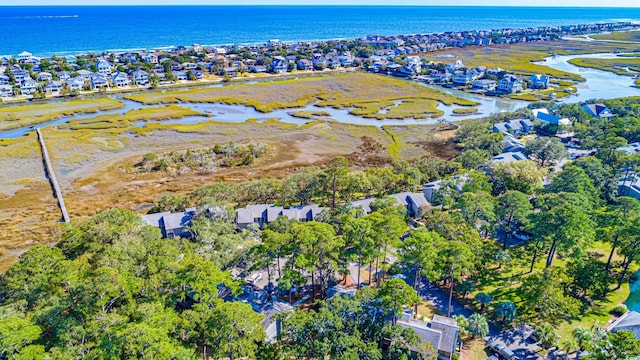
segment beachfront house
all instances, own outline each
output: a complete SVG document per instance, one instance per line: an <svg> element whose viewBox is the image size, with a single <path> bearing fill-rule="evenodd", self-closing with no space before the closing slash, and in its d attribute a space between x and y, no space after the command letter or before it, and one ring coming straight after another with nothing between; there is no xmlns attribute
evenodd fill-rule
<svg viewBox="0 0 640 360"><path fill-rule="evenodd" d="M610 109L605 105L601 103L596 104L586 104L581 107L591 116L597 118L612 118L616 116L616 114L612 113Z"/></svg>
<svg viewBox="0 0 640 360"><path fill-rule="evenodd" d="M142 55L142 58L145 62L153 64L157 64L158 62L158 55L154 53L147 53Z"/></svg>
<svg viewBox="0 0 640 360"><path fill-rule="evenodd" d="M549 76L537 74L535 75L531 75L528 80L529 82L529 87L533 89L547 89L549 86Z"/></svg>
<svg viewBox="0 0 640 360"><path fill-rule="evenodd" d="M95 73L91 75L90 80L91 87L94 89L105 88L109 87L109 83L107 77L104 75L100 73Z"/></svg>
<svg viewBox="0 0 640 360"><path fill-rule="evenodd" d="M33 56L30 52L24 51L18 55L18 59L20 63L24 63L30 60Z"/></svg>
<svg viewBox="0 0 640 360"><path fill-rule="evenodd" d="M128 77L126 73L120 72L118 72L112 75L112 82L114 86L121 87L126 87L130 86L130 82Z"/></svg>
<svg viewBox="0 0 640 360"><path fill-rule="evenodd" d="M142 70L137 70L132 73L132 76L134 84L140 86L149 86L150 82L148 73Z"/></svg>
<svg viewBox="0 0 640 360"><path fill-rule="evenodd" d="M505 134L510 134L516 136L522 134L526 134L530 133L534 131L534 125L532 121L528 119L515 119L517 120L512 120L501 123L495 123L493 127L493 132L499 132Z"/></svg>
<svg viewBox="0 0 640 360"><path fill-rule="evenodd" d="M0 56L0 65L3 66L7 66L12 58L12 56L8 55L4 55Z"/></svg>
<svg viewBox="0 0 640 360"><path fill-rule="evenodd" d="M21 82L20 87L20 88L22 95L31 95L35 93L40 87L40 86L37 81L31 78L27 78Z"/></svg>
<svg viewBox="0 0 640 360"><path fill-rule="evenodd" d="M517 93L523 91L523 77L518 75L513 75L509 74L511 75L507 75L498 81L498 91L505 94L512 94Z"/></svg>
<svg viewBox="0 0 640 360"><path fill-rule="evenodd" d="M106 60L102 59L100 59L96 64L97 72L103 75L108 76L111 74L111 65Z"/></svg>
<svg viewBox="0 0 640 360"><path fill-rule="evenodd" d="M280 56L277 56L272 59L272 62L270 68L271 72L276 73L286 73L288 70L288 62L285 58Z"/></svg>
<svg viewBox="0 0 640 360"><path fill-rule="evenodd" d="M238 230L242 230L252 225L262 228L282 216L302 222L315 221L319 214L327 209L313 205L301 206L286 208L279 206L275 206L272 204L257 204L248 206L236 210L236 222Z"/></svg>
<svg viewBox="0 0 640 360"><path fill-rule="evenodd" d="M475 90L487 91L491 91L496 89L497 83L496 81L487 79L481 79L479 80L474 80L472 84L472 88Z"/></svg>

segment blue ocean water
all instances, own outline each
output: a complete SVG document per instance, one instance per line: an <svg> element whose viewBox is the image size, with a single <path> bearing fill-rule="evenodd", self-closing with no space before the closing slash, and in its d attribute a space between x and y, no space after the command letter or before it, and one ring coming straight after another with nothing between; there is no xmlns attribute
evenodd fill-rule
<svg viewBox="0 0 640 360"><path fill-rule="evenodd" d="M344 38L351 39L372 34L386 35L550 25L562 25L614 21L640 21L640 8L557 8L489 7L335 6L95 6L79 7L57 6L0 7L0 27L2 34L0 53L14 55L27 50L39 56L108 50L150 49L197 43L205 45L263 43L270 39L289 41L320 40Z"/></svg>

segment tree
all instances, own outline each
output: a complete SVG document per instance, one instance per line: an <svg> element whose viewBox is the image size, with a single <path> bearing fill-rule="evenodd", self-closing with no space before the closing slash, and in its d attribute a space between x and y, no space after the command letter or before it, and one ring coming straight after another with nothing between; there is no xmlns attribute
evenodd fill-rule
<svg viewBox="0 0 640 360"><path fill-rule="evenodd" d="M159 199L157 203L156 208L157 212L169 211L170 212L180 212L185 210L189 205L188 199L184 196L176 193L164 193Z"/></svg>
<svg viewBox="0 0 640 360"><path fill-rule="evenodd" d="M425 228L418 228L417 230L413 230L408 238L406 238L399 249L399 261L408 269L414 269L414 290L419 294L422 276L427 276L427 278L434 279L436 275L435 262L437 253L436 248L445 241L440 235Z"/></svg>
<svg viewBox="0 0 640 360"><path fill-rule="evenodd" d="M504 237L502 249L506 251L509 233L513 231L516 225L526 224L527 218L531 212L532 206L527 196L522 192L515 190L510 190L505 193L498 196L497 199L496 213L498 221L498 226L504 231Z"/></svg>
<svg viewBox="0 0 640 360"><path fill-rule="evenodd" d="M488 335L489 331L487 320L484 316L478 313L473 313L468 319L468 327L469 331L473 337L477 337L482 338Z"/></svg>
<svg viewBox="0 0 640 360"><path fill-rule="evenodd" d="M566 272L570 280L570 288L575 294L580 295L584 298L588 296L601 297L605 295L608 291L610 278L608 274L605 270L603 264L591 257L584 259L577 259L571 262L567 265Z"/></svg>
<svg viewBox="0 0 640 360"><path fill-rule="evenodd" d="M456 320L457 324L459 328L460 336L462 337L466 336L469 332L469 323L468 318L467 318L463 315L459 314L461 315L454 315L453 314L452 319Z"/></svg>
<svg viewBox="0 0 640 360"><path fill-rule="evenodd" d="M38 340L42 332L41 328L26 318L14 316L10 316L0 320L0 357L7 358L16 358L14 356L34 341Z"/></svg>
<svg viewBox="0 0 640 360"><path fill-rule="evenodd" d="M599 199L592 195L598 193L591 179L582 168L574 166L568 166L554 178L552 182L545 190L550 193L558 193L562 192L579 194L586 198L595 202Z"/></svg>
<svg viewBox="0 0 640 360"><path fill-rule="evenodd" d="M394 319L393 322L395 325L395 320L402 312L403 306L406 306L418 303L420 298L415 292L404 280L395 278L397 279L392 279L384 283L381 288L379 294L382 306L388 310L392 315Z"/></svg>
<svg viewBox="0 0 640 360"><path fill-rule="evenodd" d="M206 340L212 347L213 355L217 357L228 357L231 359L238 357L250 358L254 357L257 349L257 343L262 341L265 337L265 333L261 323L263 319L262 315L255 312L250 305L238 302L221 302L214 307L210 320L208 321L211 331Z"/></svg>
<svg viewBox="0 0 640 360"><path fill-rule="evenodd" d="M493 173L494 190L502 190L498 192L509 190L516 190L528 195L534 194L537 190L542 188L545 171L532 161L524 160L526 161L508 162L500 162L494 165Z"/></svg>
<svg viewBox="0 0 640 360"><path fill-rule="evenodd" d="M589 215L591 204L578 194L574 193L545 194L538 199L538 205L539 211L532 213L530 217L531 221L529 229L534 235L534 239L538 242L549 243L549 250L547 255L546 268L550 267L557 251L561 256L582 256L588 245L592 242L595 235L594 230L594 224ZM534 253L532 266L535 261L536 253Z"/></svg>
<svg viewBox="0 0 640 360"><path fill-rule="evenodd" d="M466 221L469 226L476 226L480 220L491 223L495 220L494 203L494 198L488 193L482 191L475 193L467 192L463 193L457 201L455 207L461 211L463 219Z"/></svg>
<svg viewBox="0 0 640 360"><path fill-rule="evenodd" d="M466 279L458 283L457 287L457 291L462 294L462 298L466 298L467 294L474 291L475 287L474 283L470 280Z"/></svg>
<svg viewBox="0 0 640 360"><path fill-rule="evenodd" d="M566 338L568 339L563 339L561 345L561 349L563 349L567 355L573 352L577 347L577 343L575 339L573 338Z"/></svg>
<svg viewBox="0 0 640 360"><path fill-rule="evenodd" d="M537 160L543 168L545 164L552 163L565 157L567 153L559 138L552 137L536 137L538 138L528 141L525 147L525 153L532 156Z"/></svg>
<svg viewBox="0 0 640 360"><path fill-rule="evenodd" d="M562 282L562 275L558 269L545 269L541 274L533 274L525 278L520 289L521 297L523 301L526 312L536 316L540 319L556 321L576 315L579 311L580 304L576 299L566 296L564 292L564 285Z"/></svg>
<svg viewBox="0 0 640 360"><path fill-rule="evenodd" d="M504 250L501 250L497 252L495 256L495 260L499 262L499 266L498 269L501 269L504 263L509 263L512 259L512 258L508 251Z"/></svg>
<svg viewBox="0 0 640 360"><path fill-rule="evenodd" d="M331 205L332 209L336 207L336 196L338 189L338 182L340 178L346 176L348 173L348 169L349 163L347 159L343 157L339 156L332 159L329 162L326 170L327 178L330 182L332 198Z"/></svg>
<svg viewBox="0 0 640 360"><path fill-rule="evenodd" d="M513 321L517 317L517 312L515 304L506 300L505 302L500 302L496 307L494 311L496 317L500 318L503 328L505 323Z"/></svg>
<svg viewBox="0 0 640 360"><path fill-rule="evenodd" d="M462 167L466 169L476 169L480 166L488 163L491 158L490 153L486 150L481 150L471 149L461 153L461 154L452 160L461 163Z"/></svg>
<svg viewBox="0 0 640 360"><path fill-rule="evenodd" d="M553 326L547 323L545 323L540 325L535 328L534 334L536 338L541 344L543 346L547 348L554 346L558 340L558 336Z"/></svg>
<svg viewBox="0 0 640 360"><path fill-rule="evenodd" d="M343 231L344 238L346 242L347 247L352 248L357 254L358 271L357 280L357 288L360 289L360 276L361 268L363 263L369 263L375 256L376 248L374 240L374 235L371 223L367 218L352 218L350 217L345 224Z"/></svg>
<svg viewBox="0 0 640 360"><path fill-rule="evenodd" d="M480 311L483 312L487 305L492 304L490 303L494 300L493 299L490 294L484 293L479 293L475 296L475 300L481 305Z"/></svg>
<svg viewBox="0 0 640 360"><path fill-rule="evenodd" d="M593 334L589 329L582 327L577 327L572 331L572 335L575 340L576 340L577 344L578 350L582 351L585 347L585 345L589 343L592 340Z"/></svg>

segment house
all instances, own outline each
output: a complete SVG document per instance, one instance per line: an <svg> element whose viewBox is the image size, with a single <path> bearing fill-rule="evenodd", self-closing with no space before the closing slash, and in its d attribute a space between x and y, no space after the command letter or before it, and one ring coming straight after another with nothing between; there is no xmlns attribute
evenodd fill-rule
<svg viewBox="0 0 640 360"><path fill-rule="evenodd" d="M502 93L508 94L512 94L520 92L523 90L523 80L522 76L512 75L507 75L498 81L498 91Z"/></svg>
<svg viewBox="0 0 640 360"><path fill-rule="evenodd" d="M20 83L25 80L25 79L30 78L30 74L28 71L20 69L21 70L14 71L13 73L16 83Z"/></svg>
<svg viewBox="0 0 640 360"><path fill-rule="evenodd" d="M419 320L403 318L397 321L398 325L404 328L412 329L420 339L422 343L429 343L436 352L439 360L452 360L456 351L459 340L459 328L456 321L450 318L438 315L434 315L430 323ZM415 348L411 348L412 351L419 352L420 346L419 345Z"/></svg>
<svg viewBox="0 0 640 360"><path fill-rule="evenodd" d="M158 62L158 55L154 53L147 53L142 55L142 59L146 62L148 63L157 64Z"/></svg>
<svg viewBox="0 0 640 360"><path fill-rule="evenodd" d="M18 55L18 59L20 63L24 63L27 61L31 60L33 56L32 54L26 51L24 51Z"/></svg>
<svg viewBox="0 0 640 360"><path fill-rule="evenodd" d="M65 82L68 87L72 90L76 90L79 91L83 90L84 85L85 81L83 77L82 76L78 76L70 79Z"/></svg>
<svg viewBox="0 0 640 360"><path fill-rule="evenodd" d="M405 192L388 195L388 197L395 199L399 205L404 207L407 215L413 218L419 218L423 217L425 209L430 205L423 193L416 193ZM361 208L366 215L372 212L371 204L378 199L374 198L368 198L360 200L352 201L350 206Z"/></svg>
<svg viewBox="0 0 640 360"><path fill-rule="evenodd" d="M535 89L547 89L549 86L549 76L537 74L538 75L531 75L528 80L530 85L529 84L530 88Z"/></svg>
<svg viewBox="0 0 640 360"><path fill-rule="evenodd" d="M542 125L552 125L568 127L572 126L572 122L566 118L561 118L555 115L550 114L546 108L536 109L532 110L535 120L539 122Z"/></svg>
<svg viewBox="0 0 640 360"><path fill-rule="evenodd" d="M97 72L103 75L108 76L111 74L111 66L106 60L102 59L100 59L96 64Z"/></svg>
<svg viewBox="0 0 640 360"><path fill-rule="evenodd" d="M80 77L81 76L85 81L89 81L90 80L93 73L90 71L82 69L77 71Z"/></svg>
<svg viewBox="0 0 640 360"><path fill-rule="evenodd" d="M46 82L54 79L51 73L46 72L42 72L38 74L38 76L37 80L40 81Z"/></svg>
<svg viewBox="0 0 640 360"><path fill-rule="evenodd" d="M621 151L625 152L629 155L634 155L638 153L640 153L640 142L634 142L636 143L632 143L616 148L617 151Z"/></svg>
<svg viewBox="0 0 640 360"><path fill-rule="evenodd" d="M323 212L325 208L314 206L314 205L285 208L279 206L275 206L271 204L258 204L256 205L250 205L236 210L236 221L239 230L244 229L251 225L256 225L261 228L282 216L302 222L315 221L318 215Z"/></svg>
<svg viewBox="0 0 640 360"><path fill-rule="evenodd" d="M8 55L4 55L0 56L0 65L3 66L7 66L12 58L12 56Z"/></svg>
<svg viewBox="0 0 640 360"><path fill-rule="evenodd" d="M72 78L72 76L71 72L67 71L59 71L57 74L59 80L64 81L68 80Z"/></svg>
<svg viewBox="0 0 640 360"><path fill-rule="evenodd" d="M49 93L56 93L63 89L63 83L59 81L50 80L47 84L45 88L45 91Z"/></svg>
<svg viewBox="0 0 640 360"><path fill-rule="evenodd" d="M185 62L180 65L186 70L193 70L198 68L197 64L189 62Z"/></svg>
<svg viewBox="0 0 640 360"><path fill-rule="evenodd" d="M10 78L10 77L6 75L0 74L0 85L9 85L11 83Z"/></svg>
<svg viewBox="0 0 640 360"><path fill-rule="evenodd" d="M636 176L624 177L619 180L618 185L618 196L628 196L640 200L640 176Z"/></svg>
<svg viewBox="0 0 640 360"><path fill-rule="evenodd" d="M297 61L297 69L300 70L313 70L313 63L311 60L307 59L301 59Z"/></svg>
<svg viewBox="0 0 640 360"><path fill-rule="evenodd" d="M90 80L91 86L93 89L102 88L106 88L110 85L109 84L107 77L100 73L95 73L91 75Z"/></svg>
<svg viewBox="0 0 640 360"><path fill-rule="evenodd" d="M76 61L76 57L72 55L68 55L64 57L66 63L69 64L74 64Z"/></svg>
<svg viewBox="0 0 640 360"><path fill-rule="evenodd" d="M468 85L472 83L474 79L473 75L467 72L459 71L455 71L452 80L453 84L459 86L464 86Z"/></svg>
<svg viewBox="0 0 640 360"><path fill-rule="evenodd" d="M40 86L36 80L29 78L27 78L21 82L20 87L20 88L22 95L31 95L35 93L40 87Z"/></svg>
<svg viewBox="0 0 640 360"><path fill-rule="evenodd" d="M534 130L534 125L532 121L528 119L518 119L516 120L511 120L506 122L500 123L495 123L493 127L493 132L500 132L506 134L510 134L516 136L523 134L528 134Z"/></svg>
<svg viewBox="0 0 640 360"><path fill-rule="evenodd" d="M150 84L149 76L147 72L142 70L137 70L132 73L132 77L133 81L134 84L140 86L149 86Z"/></svg>
<svg viewBox="0 0 640 360"><path fill-rule="evenodd" d="M204 79L204 71L199 69L194 69L196 70L191 70L192 75L194 75L198 81Z"/></svg>
<svg viewBox="0 0 640 360"><path fill-rule="evenodd" d="M126 73L120 72L118 72L112 75L112 82L115 86L120 87L127 87L131 84Z"/></svg>
<svg viewBox="0 0 640 360"><path fill-rule="evenodd" d="M616 114L614 114L609 110L607 106L601 103L597 103L599 104L586 104L582 106L582 110L583 108L590 116L598 118L612 118L616 116Z"/></svg>
<svg viewBox="0 0 640 360"><path fill-rule="evenodd" d="M510 134L506 134L506 135L503 141L503 152L514 152L521 151L525 149L525 144L514 137L514 136Z"/></svg>
<svg viewBox="0 0 640 360"><path fill-rule="evenodd" d="M634 334L635 338L640 340L640 313L633 311L629 311L620 317L605 329L610 332L623 331L630 331Z"/></svg>
<svg viewBox="0 0 640 360"><path fill-rule="evenodd" d="M238 76L238 68L236 67L225 67L220 70L220 74L221 76L236 77Z"/></svg>
<svg viewBox="0 0 640 360"><path fill-rule="evenodd" d="M179 63L175 62L172 62L170 66L171 71L179 71L183 70L183 66Z"/></svg>
<svg viewBox="0 0 640 360"><path fill-rule="evenodd" d="M8 98L13 96L13 90L11 86L9 85L0 85L0 97Z"/></svg>
<svg viewBox="0 0 640 360"><path fill-rule="evenodd" d="M174 70L173 75L177 81L187 81L188 79L188 77L186 73L181 71L175 71Z"/></svg>
<svg viewBox="0 0 640 360"><path fill-rule="evenodd" d="M161 74L165 73L165 68L161 65L157 64L159 65L155 65L152 70L155 74Z"/></svg>
<svg viewBox="0 0 640 360"><path fill-rule="evenodd" d="M430 205L423 193L418 193L402 192L404 193L392 194L388 196L394 198L395 198L400 205L406 209L406 213L409 217L414 218L421 218L425 215L425 211Z"/></svg>
<svg viewBox="0 0 640 360"><path fill-rule="evenodd" d="M175 213L165 212L143 215L140 217L149 225L160 228L163 237L171 239L178 237L181 238L190 238L192 233L188 230L196 213L196 208L188 208L183 212Z"/></svg>
<svg viewBox="0 0 640 360"><path fill-rule="evenodd" d="M323 70L327 65L326 59L322 54L318 53L313 53L311 59L311 61L315 70Z"/></svg>
<svg viewBox="0 0 640 360"><path fill-rule="evenodd" d="M254 65L249 68L250 72L255 73L266 73L267 71L267 67L263 65Z"/></svg>
<svg viewBox="0 0 640 360"><path fill-rule="evenodd" d="M479 90L488 91L495 90L497 83L496 81L487 79L480 79L482 80L477 80L473 81L472 86L473 90Z"/></svg>
<svg viewBox="0 0 640 360"><path fill-rule="evenodd" d="M272 62L270 66L270 70L275 73L286 73L288 70L288 64L287 60L283 57L279 56L277 56L272 59Z"/></svg>
<svg viewBox="0 0 640 360"><path fill-rule="evenodd" d="M530 159L525 154L520 151L516 151L518 152L505 152L496 156L493 157L491 161L495 164L496 163L504 163L515 162Z"/></svg>
<svg viewBox="0 0 640 360"><path fill-rule="evenodd" d="M437 180L430 183L425 184L423 188L423 193L426 200L430 203L434 203L434 199L437 201L440 196L445 194L442 193L443 188L448 187L457 192L457 193L461 193L463 187L468 180L468 176L464 174L460 175L454 175L451 179L447 179Z"/></svg>

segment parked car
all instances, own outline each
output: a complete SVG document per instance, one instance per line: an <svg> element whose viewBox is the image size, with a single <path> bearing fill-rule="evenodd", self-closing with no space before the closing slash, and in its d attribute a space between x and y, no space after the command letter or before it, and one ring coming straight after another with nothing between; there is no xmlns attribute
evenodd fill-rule
<svg viewBox="0 0 640 360"><path fill-rule="evenodd" d="M516 358L515 354L504 345L496 342L491 342L490 344L489 342L489 347L501 358L507 360L511 360L516 359Z"/></svg>
<svg viewBox="0 0 640 360"><path fill-rule="evenodd" d="M262 277L262 273L258 273L251 275L248 279L247 277L247 282L251 283L255 283L259 281Z"/></svg>

